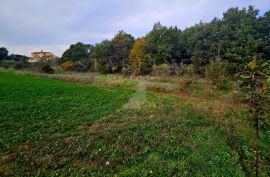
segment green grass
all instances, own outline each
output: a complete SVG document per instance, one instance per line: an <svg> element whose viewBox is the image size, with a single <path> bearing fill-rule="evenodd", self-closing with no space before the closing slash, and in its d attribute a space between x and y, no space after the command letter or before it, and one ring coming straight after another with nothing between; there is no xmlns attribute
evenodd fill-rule
<svg viewBox="0 0 270 177"><path fill-rule="evenodd" d="M147 176L242 176L249 173L243 169L245 165L241 161L236 146L244 147L248 154L253 141L252 130L244 118L247 112L239 112L235 114L227 114L224 119L217 120L213 117L196 111L191 104L180 98L155 94L147 94L145 103L140 108L128 109L122 107L132 96L133 91L122 89L117 89L70 83L0 72L0 128L1 132L0 175L21 176ZM262 150L264 163L261 176L266 176L269 168L268 161L269 154L268 149L269 137L265 136ZM245 131L236 131L238 127L234 127L230 124L222 124L228 120L233 123L237 121L240 125L245 125Z"/></svg>
<svg viewBox="0 0 270 177"><path fill-rule="evenodd" d="M30 140L37 140L45 136L46 136L58 133L68 132L78 125L91 125L94 121L103 117L109 114L128 100L132 93L131 91L111 89L93 86L66 83L61 81L54 81L36 78L29 76L24 76L14 75L7 73L0 73L1 80L0 81L0 115L1 119L0 130L2 134L0 141L0 148L2 152L13 147L18 144L26 142Z"/></svg>

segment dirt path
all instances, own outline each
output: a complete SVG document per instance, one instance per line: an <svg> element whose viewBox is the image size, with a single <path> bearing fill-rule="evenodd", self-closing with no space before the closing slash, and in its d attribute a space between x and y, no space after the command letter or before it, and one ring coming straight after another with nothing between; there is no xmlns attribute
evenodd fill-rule
<svg viewBox="0 0 270 177"><path fill-rule="evenodd" d="M145 84L144 82L140 82L137 87L137 89L133 96L123 107L123 109L135 109L141 107L144 103L146 99L146 89Z"/></svg>

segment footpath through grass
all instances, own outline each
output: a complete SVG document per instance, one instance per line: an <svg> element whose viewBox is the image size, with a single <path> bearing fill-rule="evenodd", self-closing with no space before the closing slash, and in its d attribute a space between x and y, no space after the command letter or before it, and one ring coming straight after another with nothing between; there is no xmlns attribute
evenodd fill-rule
<svg viewBox="0 0 270 177"><path fill-rule="evenodd" d="M243 161L248 159L239 153L239 146L248 152L253 140L251 127L245 116L246 112L239 112L235 114L227 114L226 117L218 119L201 113L185 100L176 97L147 93L143 105L128 108L125 104L132 96L133 91L70 83L0 72L0 127L1 133L0 176L117 176L239 176L252 175L253 171L246 169L248 165ZM269 139L265 138L262 149L264 162L261 176L267 176L269 167L267 163ZM233 127L231 123L237 122L237 127Z"/></svg>

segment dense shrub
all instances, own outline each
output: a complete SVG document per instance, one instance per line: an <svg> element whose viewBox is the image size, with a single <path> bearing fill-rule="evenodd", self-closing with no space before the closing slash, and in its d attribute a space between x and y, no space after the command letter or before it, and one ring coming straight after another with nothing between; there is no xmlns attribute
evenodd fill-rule
<svg viewBox="0 0 270 177"><path fill-rule="evenodd" d="M63 63L59 66L65 71L71 71L73 67L73 62L71 61L67 61Z"/></svg>
<svg viewBox="0 0 270 177"><path fill-rule="evenodd" d="M99 59L97 63L97 71L104 74L111 73L113 72L113 67L111 63L109 63L107 59Z"/></svg>
<svg viewBox="0 0 270 177"><path fill-rule="evenodd" d="M193 80L189 77L183 77L180 81L178 85L179 85L179 89L184 92L190 92L192 85L194 85L194 84Z"/></svg>
<svg viewBox="0 0 270 177"><path fill-rule="evenodd" d="M121 73L125 75L131 75L132 73L132 71L130 67L126 67L122 69Z"/></svg>
<svg viewBox="0 0 270 177"><path fill-rule="evenodd" d="M14 69L19 70L23 68L27 68L29 66L28 63L26 63L22 61L19 61L15 63L14 68Z"/></svg>
<svg viewBox="0 0 270 177"><path fill-rule="evenodd" d="M193 64L193 73L200 76L204 76L205 72L206 72L206 68L205 65L195 64Z"/></svg>
<svg viewBox="0 0 270 177"><path fill-rule="evenodd" d="M146 75L151 73L153 68L152 69L152 64L151 57L149 56L145 56L144 60L141 60L140 63L137 74L142 75Z"/></svg>
<svg viewBox="0 0 270 177"><path fill-rule="evenodd" d="M73 61L72 71L79 72L85 72L89 70L91 65L89 60L82 60L74 62Z"/></svg>
<svg viewBox="0 0 270 177"><path fill-rule="evenodd" d="M157 66L154 66L152 70L151 75L158 76L169 76L170 74L170 66L167 64L161 64Z"/></svg>
<svg viewBox="0 0 270 177"><path fill-rule="evenodd" d="M194 66L195 65L191 64L189 65L188 65L186 69L186 73L190 76L191 76L196 73L194 71Z"/></svg>
<svg viewBox="0 0 270 177"><path fill-rule="evenodd" d="M5 69L12 67L14 67L15 63L16 62L10 61L1 61L0 63L0 67L7 68Z"/></svg>
<svg viewBox="0 0 270 177"><path fill-rule="evenodd" d="M181 68L176 65L162 64L161 64L157 66L152 66L154 67L148 69L151 69L151 75L158 76L163 76L165 77L177 75L178 76L182 75L182 71Z"/></svg>
<svg viewBox="0 0 270 177"><path fill-rule="evenodd" d="M132 73L136 75L146 75L151 73L153 68L152 67L153 64L152 64L150 56L145 56L145 58L143 59L139 59L137 63L137 64L132 63L131 65Z"/></svg>
<svg viewBox="0 0 270 177"><path fill-rule="evenodd" d="M59 66L55 67L55 73L58 74L62 74L63 73L63 69Z"/></svg>
<svg viewBox="0 0 270 177"><path fill-rule="evenodd" d="M227 76L228 64L228 63L223 61L219 59L212 61L207 65L205 73L206 77L217 87L220 89L225 89L229 87L229 80Z"/></svg>
<svg viewBox="0 0 270 177"><path fill-rule="evenodd" d="M45 73L48 74L54 74L55 72L55 71L51 66L47 64L48 65L41 66L40 70Z"/></svg>
<svg viewBox="0 0 270 177"><path fill-rule="evenodd" d="M37 62L31 64L31 67L38 70L39 71L44 73L51 74L55 73L54 69L52 67L53 60L51 59L44 58L42 59Z"/></svg>
<svg viewBox="0 0 270 177"><path fill-rule="evenodd" d="M181 76L183 73L183 68L182 68L178 66L173 64L173 66L172 64L169 68L169 75Z"/></svg>

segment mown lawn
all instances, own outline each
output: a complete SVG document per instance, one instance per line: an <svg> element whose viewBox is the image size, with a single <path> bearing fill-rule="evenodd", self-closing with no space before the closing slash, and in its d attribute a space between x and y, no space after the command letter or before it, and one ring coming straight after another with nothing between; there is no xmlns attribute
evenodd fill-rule
<svg viewBox="0 0 270 177"><path fill-rule="evenodd" d="M164 96L157 94L147 94L144 104L140 107L128 109L123 106L131 97L133 92L125 89L117 89L70 83L7 73L0 72L0 129L1 133L0 146L0 176L116 176L240 176L251 175L255 171L244 169L249 167L245 162L249 157L242 157L238 147L245 150L249 153L249 149L253 144L252 128L247 120L246 111L229 114L220 120L199 112L185 100L171 96ZM269 168L268 163L269 154L267 150L269 139L265 137L262 150L264 162L261 175L266 177ZM237 122L237 127L229 123Z"/></svg>

